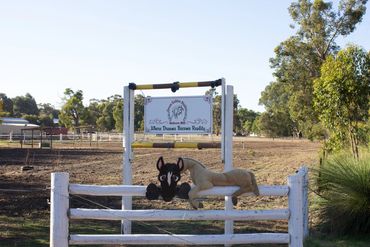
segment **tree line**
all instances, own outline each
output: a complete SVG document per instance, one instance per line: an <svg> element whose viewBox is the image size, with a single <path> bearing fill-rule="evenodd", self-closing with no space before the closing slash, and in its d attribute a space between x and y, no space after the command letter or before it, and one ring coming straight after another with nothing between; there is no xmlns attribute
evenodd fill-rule
<svg viewBox="0 0 370 247"><path fill-rule="evenodd" d="M37 104L35 99L28 93L24 96L18 96L14 98L8 98L5 93L0 93L0 102L2 102L2 109L0 117L21 117L35 124L38 124L44 127L50 127L55 125L52 119L59 119L59 125L68 128L77 132L83 127L87 127L95 129L99 131L111 131L122 132L123 128L123 99L121 95L114 95L102 100L94 99L90 99L88 106L84 106L83 101L83 91L79 90L75 91L67 87L64 92L62 109L56 109L50 104ZM234 95L234 132L238 135L248 135L251 133L261 134L257 119L260 115L260 113L241 107L238 100L237 95ZM213 116L214 122L213 126L214 132L217 135L221 133L221 95L218 95L214 90L210 90L205 93L213 95ZM144 127L144 95L135 95L134 101L135 105L134 125L135 131L143 131Z"/></svg>

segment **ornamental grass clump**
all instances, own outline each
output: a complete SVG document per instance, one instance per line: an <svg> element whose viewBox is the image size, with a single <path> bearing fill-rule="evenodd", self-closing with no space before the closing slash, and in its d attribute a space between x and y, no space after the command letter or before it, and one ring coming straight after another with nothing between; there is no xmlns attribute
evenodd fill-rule
<svg viewBox="0 0 370 247"><path fill-rule="evenodd" d="M323 229L332 233L345 234L357 234L370 233L370 155L367 155L357 160L350 155L338 155L329 159L322 164L317 174L317 183L318 193L322 200L320 200L320 217Z"/></svg>

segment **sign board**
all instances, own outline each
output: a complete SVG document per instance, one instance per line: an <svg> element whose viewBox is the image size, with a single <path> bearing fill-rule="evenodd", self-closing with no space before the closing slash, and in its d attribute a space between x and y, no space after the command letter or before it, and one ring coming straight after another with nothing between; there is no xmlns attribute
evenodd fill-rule
<svg viewBox="0 0 370 247"><path fill-rule="evenodd" d="M184 133L189 134L212 134L212 97L209 95L204 95L202 96L157 97L146 97L144 103L144 132L150 134L180 134Z"/></svg>

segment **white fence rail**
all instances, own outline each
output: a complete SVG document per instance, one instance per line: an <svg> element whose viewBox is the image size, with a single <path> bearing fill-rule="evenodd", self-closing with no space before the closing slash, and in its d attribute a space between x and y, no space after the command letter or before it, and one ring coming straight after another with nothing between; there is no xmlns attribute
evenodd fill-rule
<svg viewBox="0 0 370 247"><path fill-rule="evenodd" d="M37 147L39 143L43 142L44 143L51 142L51 141L55 144L80 144L99 145L99 143L118 143L122 144L124 140L124 136L122 133L106 132L84 133L76 134L70 133L66 134L62 134L46 135L44 132L41 137L40 132L34 133L33 135L27 132L22 134L18 133L0 133L0 140L5 141L9 143L18 143L24 145L34 145L34 147ZM219 137L212 135L172 135L168 134L154 135L151 134L147 135L139 132L134 134L134 137L133 141L153 141L182 142L199 140L206 141L219 141Z"/></svg>
<svg viewBox="0 0 370 247"><path fill-rule="evenodd" d="M19 140L26 141L33 139L36 141L42 139L46 141L52 137L54 141L61 141L59 142L76 140L85 141L92 141L97 142L95 141L108 142L122 142L124 137L122 133L114 133L99 132L95 133L88 133L72 134L74 133L68 134L62 134L46 135L44 132L42 135L39 133L33 135L28 133L20 134L11 134L13 133L5 134L0 134L0 139L2 140L15 141Z"/></svg>
<svg viewBox="0 0 370 247"><path fill-rule="evenodd" d="M285 233L256 233L254 234L239 234L205 235L181 235L151 234L141 235L143 234L120 235L71 235L70 244L84 244L82 245L91 244L125 244L129 245L133 244L146 245L195 245L193 244L202 245L216 245L247 244L257 244L270 243L275 244L282 243L289 244L289 234Z"/></svg>
<svg viewBox="0 0 370 247"><path fill-rule="evenodd" d="M195 220L238 220L242 221L247 220L289 220L289 209L261 210L235 210L231 211L219 210L146 210L122 210L100 209L70 209L70 219L87 219L110 220L122 220L124 219L129 220L150 221Z"/></svg>
<svg viewBox="0 0 370 247"><path fill-rule="evenodd" d="M104 196L145 196L146 186L113 185L107 186L69 184L69 173L52 173L51 193L50 247L66 247L70 244L83 245L89 244L162 245L210 245L221 244L225 245L238 244L248 244L277 243L288 244L292 247L303 247L303 241L308 232L307 188L308 184L307 168L303 167L295 174L288 177L288 186L259 186L261 196L288 196L288 208L282 209L260 210L145 210L86 209L69 208L69 194ZM105 235L69 234L69 219L125 220L140 221L222 220L236 220L240 221L263 220L288 220L288 233L260 233L238 234L206 235L148 234L131 234L121 235L115 234ZM230 195L238 188L232 185L227 187L216 187L201 192L201 196L221 196ZM247 193L242 196L251 195Z"/></svg>

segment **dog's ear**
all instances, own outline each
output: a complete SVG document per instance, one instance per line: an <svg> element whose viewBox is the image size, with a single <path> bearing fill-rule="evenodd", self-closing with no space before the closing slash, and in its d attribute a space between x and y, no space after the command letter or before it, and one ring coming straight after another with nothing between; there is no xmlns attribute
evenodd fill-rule
<svg viewBox="0 0 370 247"><path fill-rule="evenodd" d="M163 157L162 156L160 157L159 158L157 162L157 166L156 164L158 170L159 170L163 167L164 163Z"/></svg>
<svg viewBox="0 0 370 247"><path fill-rule="evenodd" d="M184 162L182 158L180 156L178 159L177 165L180 171L182 171L184 168Z"/></svg>

